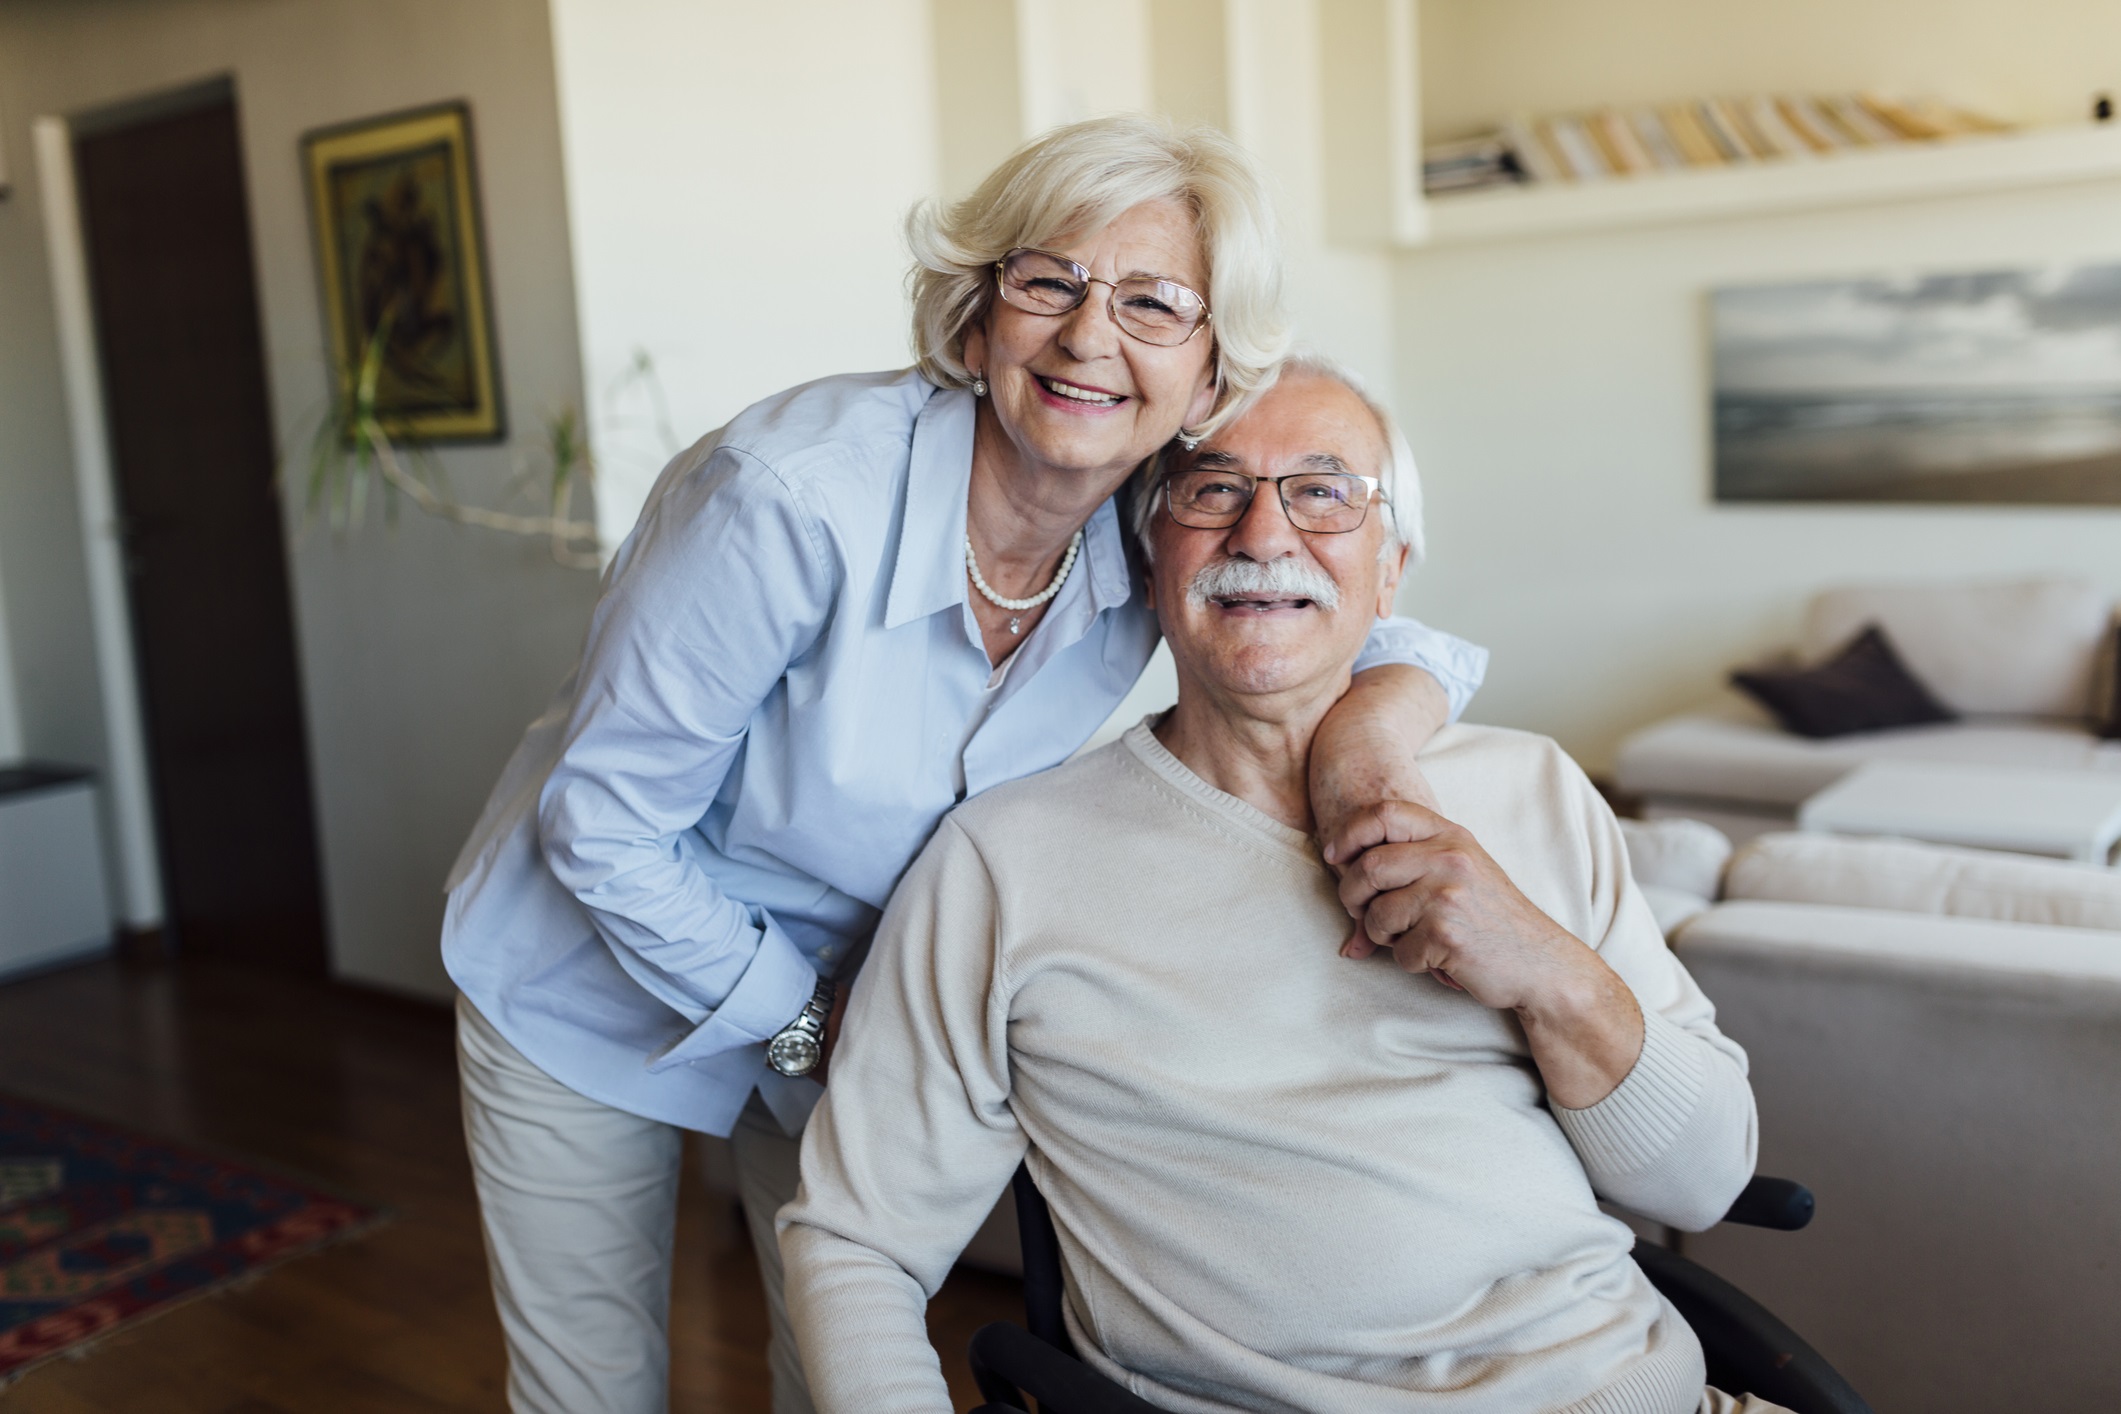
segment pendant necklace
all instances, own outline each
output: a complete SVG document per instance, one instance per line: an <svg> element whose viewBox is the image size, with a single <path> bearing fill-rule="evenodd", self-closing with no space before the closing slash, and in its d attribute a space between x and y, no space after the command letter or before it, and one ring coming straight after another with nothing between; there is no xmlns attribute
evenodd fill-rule
<svg viewBox="0 0 2121 1414"><path fill-rule="evenodd" d="M1084 533L1079 529L1073 537L1051 582L1036 595L1021 599L1010 599L997 594L986 582L981 572L969 533L965 536L965 559L971 581L981 596L994 605L1012 613L1008 628L1013 637L1021 634L1023 614L1051 600L1064 585L1078 556Z"/></svg>

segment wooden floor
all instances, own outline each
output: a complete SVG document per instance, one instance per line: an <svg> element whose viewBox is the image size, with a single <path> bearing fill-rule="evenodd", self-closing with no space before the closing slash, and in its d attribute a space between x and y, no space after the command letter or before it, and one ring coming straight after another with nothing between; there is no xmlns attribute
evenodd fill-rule
<svg viewBox="0 0 2121 1414"><path fill-rule="evenodd" d="M268 1164L396 1210L396 1220L378 1232L273 1270L251 1285L195 1302L95 1345L81 1359L56 1359L0 1392L3 1414L417 1414L504 1410L504 1356L488 1289L459 1117L450 1016L445 1008L212 964L122 964L111 960L0 986L0 1090ZM688 1180L679 1223L673 1317L673 1411L767 1411L764 1316L753 1259L737 1214ZM965 1339L986 1320L1021 1317L1014 1282L960 1271L932 1305L929 1323L961 1409L977 1402L963 1369Z"/></svg>

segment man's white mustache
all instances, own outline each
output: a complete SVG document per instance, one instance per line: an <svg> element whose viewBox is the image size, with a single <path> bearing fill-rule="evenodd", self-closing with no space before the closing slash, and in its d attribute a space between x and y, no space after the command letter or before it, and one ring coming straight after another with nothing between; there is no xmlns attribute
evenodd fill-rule
<svg viewBox="0 0 2121 1414"><path fill-rule="evenodd" d="M1336 583L1320 569L1287 556L1264 562L1226 557L1201 568L1186 587L1187 602L1195 608L1205 608L1212 600L1244 594L1260 594L1283 599L1309 599L1329 614L1337 609L1341 595Z"/></svg>

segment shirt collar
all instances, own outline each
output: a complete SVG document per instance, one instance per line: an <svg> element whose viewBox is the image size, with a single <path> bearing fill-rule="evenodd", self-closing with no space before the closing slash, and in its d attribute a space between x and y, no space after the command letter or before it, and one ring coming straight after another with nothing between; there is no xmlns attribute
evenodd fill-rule
<svg viewBox="0 0 2121 1414"><path fill-rule="evenodd" d="M940 390L930 397L916 418L911 441L905 510L887 603L885 626L888 630L964 603L968 592L963 554L977 403L968 390ZM1082 557L1093 614L1124 605L1132 594L1132 579L1115 497L1100 504L1085 527Z"/></svg>
<svg viewBox="0 0 2121 1414"><path fill-rule="evenodd" d="M887 630L962 603L967 591L963 549L974 438L974 398L968 390L938 390L926 402L914 422L903 520L886 611Z"/></svg>

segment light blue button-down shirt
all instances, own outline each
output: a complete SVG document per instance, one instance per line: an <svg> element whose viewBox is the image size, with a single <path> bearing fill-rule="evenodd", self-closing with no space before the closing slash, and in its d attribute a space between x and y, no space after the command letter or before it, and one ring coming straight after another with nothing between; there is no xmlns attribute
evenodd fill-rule
<svg viewBox="0 0 2121 1414"><path fill-rule="evenodd" d="M967 391L939 391L912 372L824 379L759 403L673 461L611 566L578 669L514 754L451 875L442 950L449 973L475 1007L530 1060L571 1089L612 1106L693 1129L725 1134L755 1087L792 1131L821 1090L765 1069L762 1046L868 938L894 885L944 814L968 795L1063 762L1108 718L1145 668L1159 637L1110 500L1090 519L1077 568L1001 672L989 665L969 602L962 558L976 405ZM1357 666L1403 661L1430 671L1460 711L1484 675L1486 651L1406 619L1378 623Z"/></svg>

